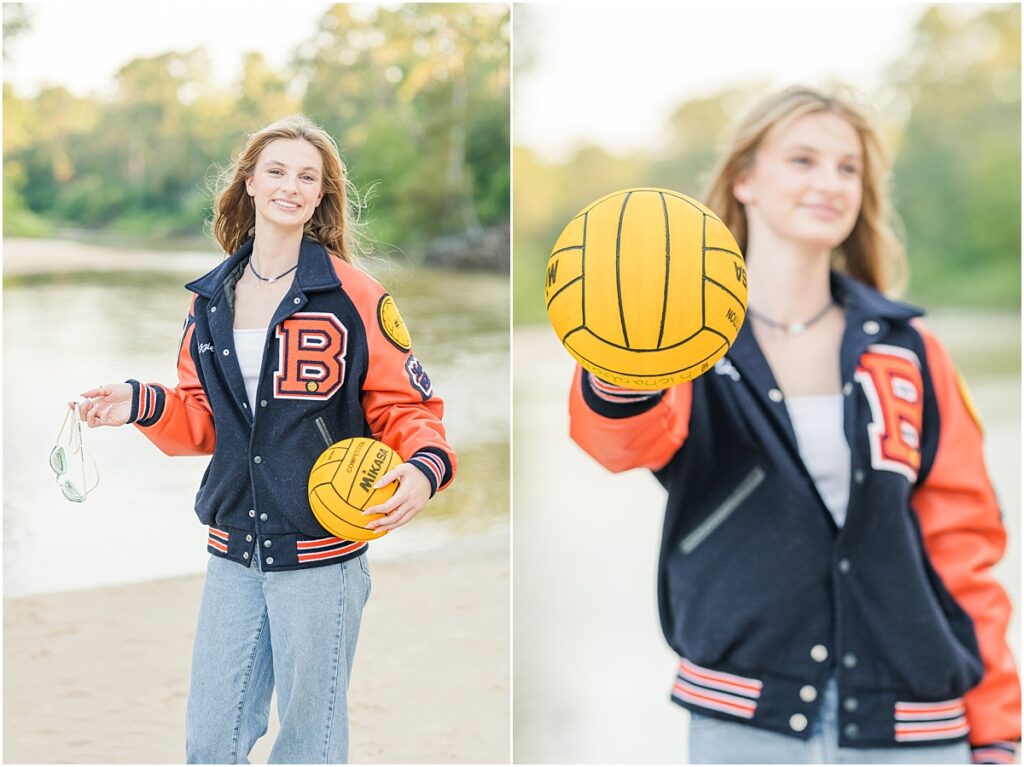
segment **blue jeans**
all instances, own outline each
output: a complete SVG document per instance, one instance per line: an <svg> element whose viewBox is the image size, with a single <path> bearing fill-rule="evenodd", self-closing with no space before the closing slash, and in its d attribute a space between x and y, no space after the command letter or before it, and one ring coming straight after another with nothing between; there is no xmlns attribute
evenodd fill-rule
<svg viewBox="0 0 1024 767"><path fill-rule="evenodd" d="M263 573L257 555L249 568L216 556L210 557L195 638L186 721L186 758L188 763L247 763L251 747L267 730L271 696L276 684L280 729L269 758L270 763L346 763L348 755L347 692L362 611L370 592L370 577L365 555L337 564L299 570Z"/></svg>
<svg viewBox="0 0 1024 767"><path fill-rule="evenodd" d="M972 760L968 744L964 741L939 745L923 746L871 748L838 747L838 690L832 679L826 687L818 716L811 728L811 738L806 741L733 721L727 721L692 712L689 734L689 764L748 764L753 763L776 764L970 764Z"/></svg>

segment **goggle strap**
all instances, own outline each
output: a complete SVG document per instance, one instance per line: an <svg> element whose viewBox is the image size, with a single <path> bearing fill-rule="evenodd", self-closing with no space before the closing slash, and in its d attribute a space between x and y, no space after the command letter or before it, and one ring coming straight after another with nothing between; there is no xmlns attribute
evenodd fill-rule
<svg viewBox="0 0 1024 767"><path fill-rule="evenodd" d="M100 478L97 464L91 453L87 454L83 451L83 458L87 457L93 468L95 476L95 482L85 490L85 497L99 485ZM83 483L87 485L88 484L86 479L85 464L83 460Z"/></svg>
<svg viewBox="0 0 1024 767"><path fill-rule="evenodd" d="M64 421L62 423L55 440L55 444L60 444L63 435L68 425L70 417L74 414L77 421L78 411L78 405L76 402L73 407L68 408Z"/></svg>

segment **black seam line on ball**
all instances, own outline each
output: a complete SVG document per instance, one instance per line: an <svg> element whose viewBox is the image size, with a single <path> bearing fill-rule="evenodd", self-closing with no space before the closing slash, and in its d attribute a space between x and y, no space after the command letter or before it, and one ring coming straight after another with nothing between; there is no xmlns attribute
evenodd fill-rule
<svg viewBox="0 0 1024 767"><path fill-rule="evenodd" d="M628 192L624 199L620 211L618 222L615 257L616 284L620 319L625 348L629 349L630 347L624 314L624 310L622 298L620 262L621 244L621 236L624 217L627 205L633 192Z"/></svg>
<svg viewBox="0 0 1024 767"><path fill-rule="evenodd" d="M722 290L728 294L741 306L743 306L743 301L730 290L725 286L713 279L709 277L705 277L706 281L718 287Z"/></svg>
<svg viewBox="0 0 1024 767"><path fill-rule="evenodd" d="M574 250L582 250L584 245L580 245L570 246L564 247L558 250L552 252L548 257L554 256L567 251Z"/></svg>
<svg viewBox="0 0 1024 767"><path fill-rule="evenodd" d="M729 343L725 342L709 355L693 364L673 371L668 371L653 375L640 375L630 372L615 370L606 366L599 366L605 371L619 375L628 376L635 378L654 379L661 378L690 370L699 367L714 357L721 355L723 347L727 352L730 347ZM716 331L712 331L717 335L722 335ZM596 365L598 363L591 363Z"/></svg>
<svg viewBox="0 0 1024 767"><path fill-rule="evenodd" d="M613 201L615 198L615 193L611 193L590 205L568 222L571 223L582 216L585 216L591 212L597 207L602 204ZM642 191L640 190L631 190L630 194L634 191Z"/></svg>
<svg viewBox="0 0 1024 767"><path fill-rule="evenodd" d="M582 285L581 290L583 297L581 304L581 322L585 327L586 321L586 302L585 273L586 250L588 219L588 215L584 213L583 231L582 235L581 254L581 265L580 265Z"/></svg>
<svg viewBox="0 0 1024 767"><path fill-rule="evenodd" d="M715 252L723 252L735 256L740 259L744 261L742 254L732 251L728 249L724 248L710 246L705 248L706 251Z"/></svg>
<svg viewBox="0 0 1024 767"><path fill-rule="evenodd" d="M561 337L561 341L564 345L569 337L579 331L586 329L586 325L580 325L568 331Z"/></svg>
<svg viewBox="0 0 1024 767"><path fill-rule="evenodd" d="M703 328L704 329L722 338L725 343L725 347L731 347L731 343L727 336L726 336L721 332L715 329L710 327Z"/></svg>
<svg viewBox="0 0 1024 767"><path fill-rule="evenodd" d="M692 207L703 215L707 216L709 214L703 208L681 194L668 192L668 196L678 199ZM713 216L717 219L717 216Z"/></svg>
<svg viewBox="0 0 1024 767"><path fill-rule="evenodd" d="M551 297L546 304L546 308L550 308L551 304L555 299L559 295L565 290L577 282L581 282L583 278L582 274L568 282L556 291Z"/></svg>
<svg viewBox="0 0 1024 767"><path fill-rule="evenodd" d="M706 210L692 200L679 193L672 192L671 190L665 191L648 188L639 188L629 191L630 194L644 192L655 192L659 194L664 194L675 199L677 199L693 208L704 215L708 215L721 223L721 219L712 211ZM598 201L591 205L579 213L570 220L570 223L590 212L600 204L608 201L615 194L613 193Z"/></svg>
<svg viewBox="0 0 1024 767"><path fill-rule="evenodd" d="M587 330L594 338L603 343L614 348L627 351L641 353L650 353L667 351L678 347L687 343L706 330L711 331L723 338L726 338L721 332L715 331L709 327L702 327L686 338L679 341L671 345L658 348L650 348L628 347L617 344L598 335L588 328L582 325L567 332L562 338L563 342L570 336L581 330Z"/></svg>
<svg viewBox="0 0 1024 767"><path fill-rule="evenodd" d="M707 249L706 240L707 216L702 214L702 246L701 250L702 266L702 276L706 279L707 272L706 269L706 259ZM701 314L702 320L701 322L702 328L707 326L706 317L706 300L705 291L701 290Z"/></svg>
<svg viewBox="0 0 1024 767"><path fill-rule="evenodd" d="M660 347L662 343L666 319L669 290L670 262L671 247L670 234L670 222L667 208L667 204L664 193L659 192L659 196L661 200L665 224L665 267L664 290L659 332L657 346Z"/></svg>

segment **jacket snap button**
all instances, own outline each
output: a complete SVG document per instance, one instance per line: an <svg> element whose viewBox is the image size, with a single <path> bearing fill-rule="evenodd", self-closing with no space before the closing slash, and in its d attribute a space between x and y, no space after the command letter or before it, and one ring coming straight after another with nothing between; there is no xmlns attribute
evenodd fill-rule
<svg viewBox="0 0 1024 767"><path fill-rule="evenodd" d="M879 333L880 329L879 323L873 320L869 320L863 323L862 328L865 333L869 335L875 335Z"/></svg>
<svg viewBox="0 0 1024 767"><path fill-rule="evenodd" d="M272 565L274 561L273 557L267 557L266 560L267 564Z"/></svg>
<svg viewBox="0 0 1024 767"><path fill-rule="evenodd" d="M811 647L810 654L811 658L817 662L824 662L828 657L828 649L823 645L819 644Z"/></svg>
<svg viewBox="0 0 1024 767"><path fill-rule="evenodd" d="M299 300L301 299L297 297L293 299L293 303L297 305L302 301Z"/></svg>
<svg viewBox="0 0 1024 767"><path fill-rule="evenodd" d="M851 669L857 667L858 660L855 654L851 653L845 653L842 658L842 662L845 667Z"/></svg>
<svg viewBox="0 0 1024 767"><path fill-rule="evenodd" d="M243 557L244 559L248 559L250 555L249 554L248 552L243 552Z"/></svg>
<svg viewBox="0 0 1024 767"><path fill-rule="evenodd" d="M249 518L254 518L256 514L255 510L254 509L250 509L248 513L248 515L251 517Z"/></svg>
<svg viewBox="0 0 1024 767"><path fill-rule="evenodd" d="M848 712L855 712L859 707L859 700L854 697L847 697L843 702L844 709Z"/></svg>
<svg viewBox="0 0 1024 767"><path fill-rule="evenodd" d="M803 714L797 713L790 717L789 723L791 728L792 729L797 732L801 732L806 729L808 722L807 718Z"/></svg>
<svg viewBox="0 0 1024 767"><path fill-rule="evenodd" d="M270 539L264 541L264 547L268 548L271 547L272 543Z"/></svg>
<svg viewBox="0 0 1024 767"><path fill-rule="evenodd" d="M211 313L216 312L217 308L216 306L211 306L211 310L210 308Z"/></svg>
<svg viewBox="0 0 1024 767"><path fill-rule="evenodd" d="M224 356L229 356L230 353L228 349L224 349L222 353L223 353Z"/></svg>
<svg viewBox="0 0 1024 767"><path fill-rule="evenodd" d="M802 701L810 703L817 699L817 691L815 687L811 685L806 685L800 688L799 695Z"/></svg>
<svg viewBox="0 0 1024 767"><path fill-rule="evenodd" d="M248 542L252 542L253 538L254 537L250 534L247 534L246 537L246 541Z"/></svg>
<svg viewBox="0 0 1024 767"><path fill-rule="evenodd" d="M842 391L844 395L848 396L852 393L853 389L852 383L848 382L844 384Z"/></svg>
<svg viewBox="0 0 1024 767"><path fill-rule="evenodd" d="M254 459L254 463L258 464L262 464L262 460L261 456L255 456Z"/></svg>
<svg viewBox="0 0 1024 767"><path fill-rule="evenodd" d="M839 560L837 566L840 573L845 574L849 573L851 566L849 559L844 558Z"/></svg>
<svg viewBox="0 0 1024 767"><path fill-rule="evenodd" d="M844 729L844 733L847 738L854 739L858 738L860 733L859 727L856 723L852 723L847 725Z"/></svg>
<svg viewBox="0 0 1024 767"><path fill-rule="evenodd" d="M267 407L267 403L268 404L266 400L261 400L260 405L260 406L264 408Z"/></svg>
<svg viewBox="0 0 1024 767"><path fill-rule="evenodd" d="M265 513L261 513L260 518L261 521L267 521L268 517L269 516Z"/></svg>
<svg viewBox="0 0 1024 767"><path fill-rule="evenodd" d="M856 484L863 484L865 477L865 473L862 469L858 469L854 471L854 480Z"/></svg>
<svg viewBox="0 0 1024 767"><path fill-rule="evenodd" d="M783 394L778 388L773 388L768 391L768 396L771 401L778 403L783 400Z"/></svg>

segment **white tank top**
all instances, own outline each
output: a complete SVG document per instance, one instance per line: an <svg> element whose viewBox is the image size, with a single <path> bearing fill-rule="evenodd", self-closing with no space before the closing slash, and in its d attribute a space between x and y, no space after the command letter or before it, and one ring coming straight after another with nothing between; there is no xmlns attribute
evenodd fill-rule
<svg viewBox="0 0 1024 767"><path fill-rule="evenodd" d="M841 394L791 397L785 400L797 439L800 455L824 502L839 527L844 525L848 507L850 482L850 449L843 430L843 415L844 399Z"/></svg>
<svg viewBox="0 0 1024 767"><path fill-rule="evenodd" d="M255 405L257 389L260 375L267 329L234 329L234 341L238 364L243 378L251 411L254 418L257 411Z"/></svg>

